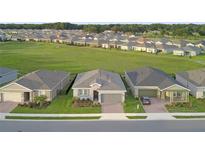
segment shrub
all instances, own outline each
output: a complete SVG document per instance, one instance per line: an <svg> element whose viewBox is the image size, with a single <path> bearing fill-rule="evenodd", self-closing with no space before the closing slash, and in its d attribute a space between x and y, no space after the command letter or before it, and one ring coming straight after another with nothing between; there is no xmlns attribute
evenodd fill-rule
<svg viewBox="0 0 205 154"><path fill-rule="evenodd" d="M43 95L42 95L40 96L36 96L34 97L34 101L37 105L38 103L41 108L46 102L47 98L47 96Z"/></svg>

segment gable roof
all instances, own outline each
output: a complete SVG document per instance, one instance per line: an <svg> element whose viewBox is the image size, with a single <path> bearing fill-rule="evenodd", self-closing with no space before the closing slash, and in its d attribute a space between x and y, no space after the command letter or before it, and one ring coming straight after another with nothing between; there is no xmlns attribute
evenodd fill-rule
<svg viewBox="0 0 205 154"><path fill-rule="evenodd" d="M73 86L73 88L90 88L90 85L96 83L101 85L100 90L126 90L126 89L120 76L116 73L106 71L98 69L97 69L95 70L94 70L78 74L78 75Z"/></svg>
<svg viewBox="0 0 205 154"><path fill-rule="evenodd" d="M0 67L0 76L6 75L7 74L11 72L17 72L17 70L15 70L8 68Z"/></svg>
<svg viewBox="0 0 205 154"><path fill-rule="evenodd" d="M159 89L164 89L171 86L176 84L181 85L178 82L162 71L155 68L149 67L144 67L130 72L126 72L126 73L130 79L134 86L155 86L161 88Z"/></svg>
<svg viewBox="0 0 205 154"><path fill-rule="evenodd" d="M182 77L193 84L197 86L205 86L205 68L201 69L200 69L188 71L178 73L176 74Z"/></svg>
<svg viewBox="0 0 205 154"><path fill-rule="evenodd" d="M57 71L56 71L39 70L34 72L33 72L26 75L15 81L16 83L21 85L32 90L39 89L50 90L54 88L58 83L69 75L67 72Z"/></svg>

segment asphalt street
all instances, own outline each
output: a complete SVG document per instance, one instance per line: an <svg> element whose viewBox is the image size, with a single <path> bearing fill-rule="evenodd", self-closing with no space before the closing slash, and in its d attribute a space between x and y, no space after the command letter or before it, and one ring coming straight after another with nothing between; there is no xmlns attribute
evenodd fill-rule
<svg viewBox="0 0 205 154"><path fill-rule="evenodd" d="M150 120L152 121L144 120L137 121L133 120L135 121L0 121L0 132L204 132L205 130L205 121L203 120Z"/></svg>

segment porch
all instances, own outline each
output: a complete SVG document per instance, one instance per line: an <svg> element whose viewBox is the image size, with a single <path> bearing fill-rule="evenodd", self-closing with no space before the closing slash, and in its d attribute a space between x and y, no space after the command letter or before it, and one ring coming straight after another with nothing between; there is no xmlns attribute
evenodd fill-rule
<svg viewBox="0 0 205 154"><path fill-rule="evenodd" d="M184 90L166 90L162 91L160 96L161 98L162 99L169 103L176 102L189 102L189 92Z"/></svg>

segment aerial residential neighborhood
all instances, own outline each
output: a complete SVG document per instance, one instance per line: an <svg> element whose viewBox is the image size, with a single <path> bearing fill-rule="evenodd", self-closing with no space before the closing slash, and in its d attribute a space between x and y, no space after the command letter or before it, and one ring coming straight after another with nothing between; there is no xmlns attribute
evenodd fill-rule
<svg viewBox="0 0 205 154"><path fill-rule="evenodd" d="M104 29L99 32L93 32L78 28L76 29L67 29L37 28L33 25L34 29L26 28L0 28L0 119L7 120L17 119L20 120L89 120L120 120L124 121L155 120L178 120L198 118L203 119L205 110L205 90L204 86L205 76L204 70L205 64L204 60L205 52L205 40L203 37L191 36L172 36L170 35L158 36L158 32L149 29L143 33L136 32L116 31L108 29Z"/></svg>
<svg viewBox="0 0 205 154"><path fill-rule="evenodd" d="M41 30L23 29L0 29L0 40L5 41L27 41L44 42L65 43L63 44L82 46L99 47L107 49L115 48L120 50L127 51L139 51L151 53L167 53L179 56L196 56L204 53L205 45L205 41L201 40L194 42L195 43L181 39L182 40L173 40L165 37L160 39L147 38L143 36L128 35L122 32L117 32L117 33L108 30L101 33L91 33L80 30L55 30L45 29Z"/></svg>

